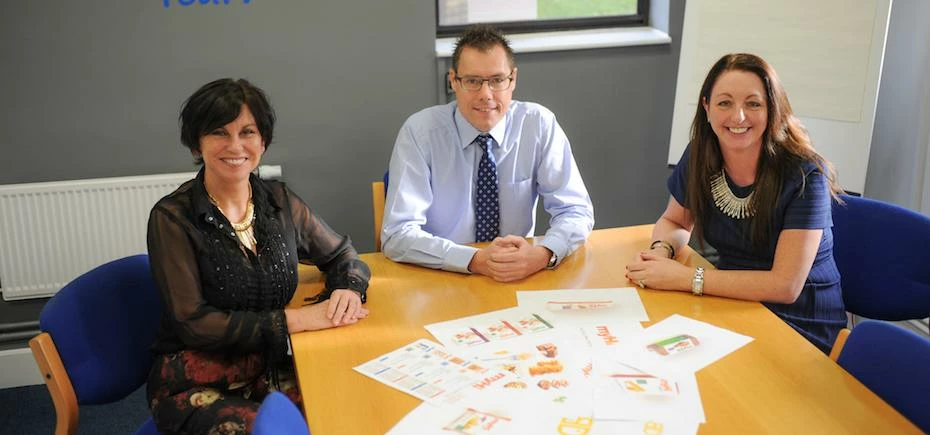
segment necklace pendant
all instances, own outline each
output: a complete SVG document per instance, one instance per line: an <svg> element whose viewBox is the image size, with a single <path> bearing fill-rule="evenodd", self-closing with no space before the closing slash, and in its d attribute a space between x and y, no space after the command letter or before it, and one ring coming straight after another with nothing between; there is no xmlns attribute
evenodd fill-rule
<svg viewBox="0 0 930 435"><path fill-rule="evenodd" d="M719 210L729 217L736 219L745 219L753 216L752 201L755 191L751 192L746 198L738 198L732 191L726 181L724 170L722 168L720 174L714 176L711 180L711 191L715 204Z"/></svg>

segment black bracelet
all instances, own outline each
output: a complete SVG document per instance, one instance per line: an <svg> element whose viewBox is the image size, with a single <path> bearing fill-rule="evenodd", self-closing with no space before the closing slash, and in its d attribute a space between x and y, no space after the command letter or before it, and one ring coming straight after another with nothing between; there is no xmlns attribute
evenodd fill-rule
<svg viewBox="0 0 930 435"><path fill-rule="evenodd" d="M651 243L650 249L654 249L658 245L664 248L666 248L670 255L669 258L674 259L676 256L676 252L673 246L669 243L665 241L661 240L657 240Z"/></svg>

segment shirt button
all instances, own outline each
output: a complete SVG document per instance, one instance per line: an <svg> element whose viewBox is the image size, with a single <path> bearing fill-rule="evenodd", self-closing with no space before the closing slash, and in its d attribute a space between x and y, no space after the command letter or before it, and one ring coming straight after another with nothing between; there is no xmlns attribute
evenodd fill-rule
<svg viewBox="0 0 930 435"><path fill-rule="evenodd" d="M215 219L211 216L208 216L207 219L208 222L213 222L214 220Z"/></svg>
<svg viewBox="0 0 930 435"><path fill-rule="evenodd" d="M218 225L219 229L223 229L224 227L224 223L223 225L222 223Z"/></svg>
<svg viewBox="0 0 930 435"><path fill-rule="evenodd" d="M235 232L230 232L230 236L235 237Z"/></svg>

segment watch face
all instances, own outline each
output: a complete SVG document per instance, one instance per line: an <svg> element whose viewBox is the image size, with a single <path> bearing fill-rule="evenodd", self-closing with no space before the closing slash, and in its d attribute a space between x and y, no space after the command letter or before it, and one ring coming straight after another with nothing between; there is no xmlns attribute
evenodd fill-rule
<svg viewBox="0 0 930 435"><path fill-rule="evenodd" d="M551 268L555 266L557 262L558 257L554 254L553 253L548 262L547 267Z"/></svg>

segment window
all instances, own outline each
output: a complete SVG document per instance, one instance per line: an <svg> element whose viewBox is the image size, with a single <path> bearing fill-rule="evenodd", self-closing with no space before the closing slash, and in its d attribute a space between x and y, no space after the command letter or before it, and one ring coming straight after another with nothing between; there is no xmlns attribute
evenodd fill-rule
<svg viewBox="0 0 930 435"><path fill-rule="evenodd" d="M646 25L648 18L648 8L649 0L437 0L437 35L442 36L460 35L468 25L475 23L492 23L506 33L613 27L633 25Z"/></svg>

